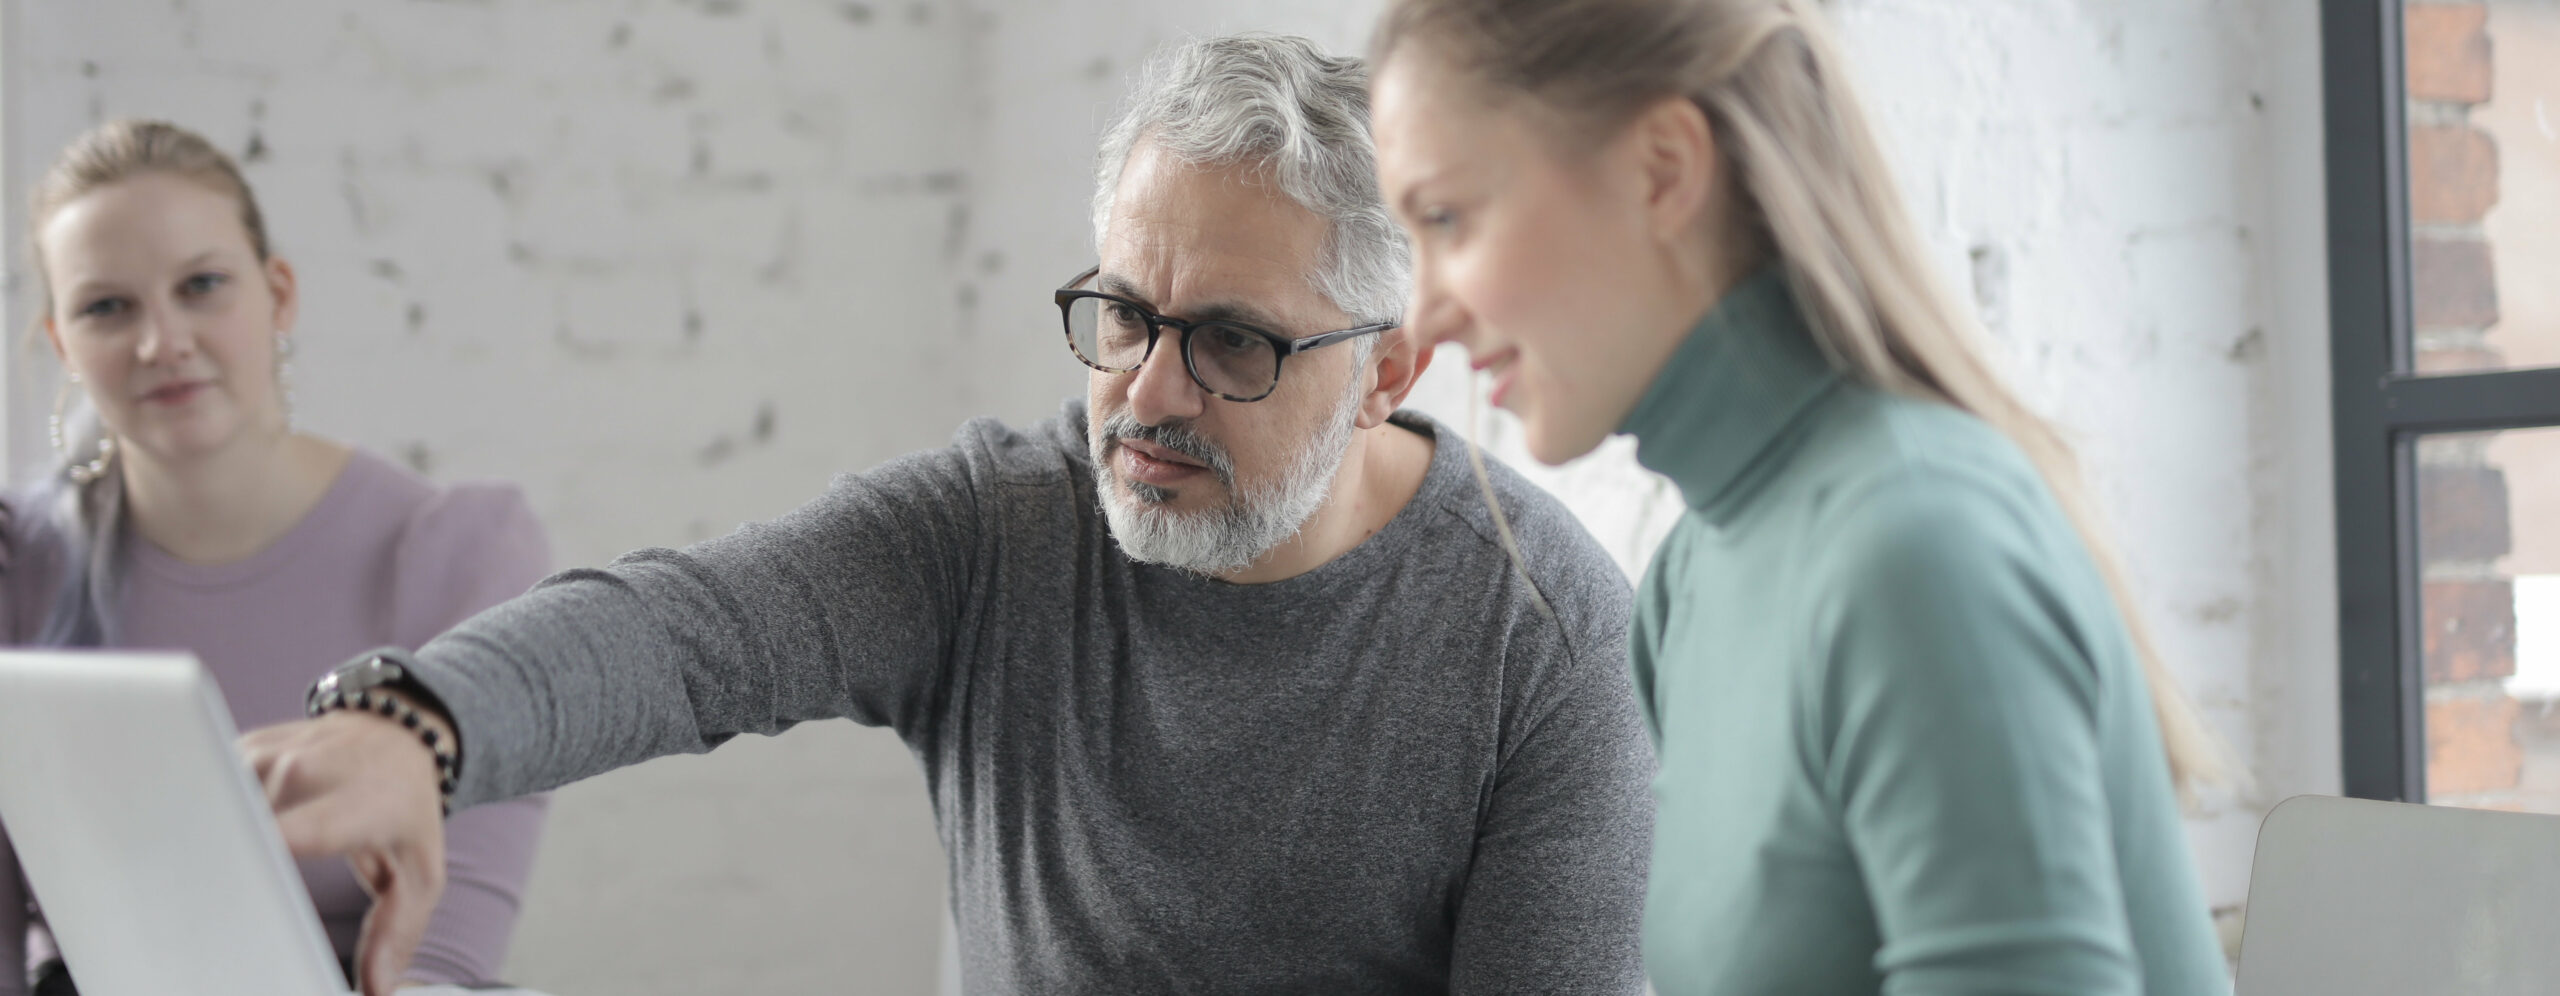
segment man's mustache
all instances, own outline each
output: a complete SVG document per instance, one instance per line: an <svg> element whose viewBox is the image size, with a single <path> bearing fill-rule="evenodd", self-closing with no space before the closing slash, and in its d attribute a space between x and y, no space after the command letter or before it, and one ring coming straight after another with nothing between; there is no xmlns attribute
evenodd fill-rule
<svg viewBox="0 0 2560 996"><path fill-rule="evenodd" d="M1131 439L1166 448L1198 462L1211 471L1222 485L1232 486L1234 479L1234 464L1224 449L1192 428L1187 420L1175 420L1152 426L1142 423L1123 410L1106 418L1102 425L1106 456L1120 439Z"/></svg>

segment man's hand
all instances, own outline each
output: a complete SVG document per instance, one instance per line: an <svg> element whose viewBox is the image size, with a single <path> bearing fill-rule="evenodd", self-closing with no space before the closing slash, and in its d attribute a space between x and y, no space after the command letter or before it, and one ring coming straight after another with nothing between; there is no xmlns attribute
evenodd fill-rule
<svg viewBox="0 0 2560 996"><path fill-rule="evenodd" d="M439 772L433 755L416 732L370 712L338 711L313 719L263 728L243 736L240 745L266 791L289 849L298 857L346 856L374 901L361 930L356 958L357 974L364 996L392 996L420 942L444 887L445 862ZM439 716L420 711L449 743L452 731Z"/></svg>

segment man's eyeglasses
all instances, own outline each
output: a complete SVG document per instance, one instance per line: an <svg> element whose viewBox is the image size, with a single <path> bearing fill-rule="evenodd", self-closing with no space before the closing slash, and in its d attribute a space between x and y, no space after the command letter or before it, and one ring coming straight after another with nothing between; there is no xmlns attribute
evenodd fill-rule
<svg viewBox="0 0 2560 996"><path fill-rule="evenodd" d="M1289 356L1399 327L1397 322L1380 323L1294 339L1248 325L1222 320L1187 321L1156 314L1128 298L1083 288L1100 270L1092 267L1055 292L1071 351L1088 367L1112 374L1135 371L1149 358L1163 328L1179 329L1183 362L1192 379L1206 392L1231 402L1261 401L1276 389L1284 360Z"/></svg>

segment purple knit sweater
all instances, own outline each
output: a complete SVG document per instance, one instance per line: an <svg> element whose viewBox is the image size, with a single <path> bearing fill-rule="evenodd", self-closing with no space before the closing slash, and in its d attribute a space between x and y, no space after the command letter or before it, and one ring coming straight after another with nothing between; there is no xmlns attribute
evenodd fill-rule
<svg viewBox="0 0 2560 996"><path fill-rule="evenodd" d="M136 535L130 539L127 577L117 607L115 646L191 650L217 679L241 731L300 717L303 690L318 676L356 654L384 645L415 647L488 606L522 593L548 571L547 539L517 488L473 483L441 489L378 456L358 450L319 503L281 539L246 559L212 566L186 563ZM534 797L481 806L454 815L448 824L448 888L414 964L413 974L434 982L472 983L493 980L505 956L542 825L545 799ZM25 509L13 509L7 572L0 580L0 622L11 645L28 643L40 629L59 576L60 542ZM25 965L52 956L52 943L39 923L26 922L27 893L4 829L0 827L0 996L21 996ZM351 955L368 900L344 860L305 861L300 868L331 942L341 956Z"/></svg>

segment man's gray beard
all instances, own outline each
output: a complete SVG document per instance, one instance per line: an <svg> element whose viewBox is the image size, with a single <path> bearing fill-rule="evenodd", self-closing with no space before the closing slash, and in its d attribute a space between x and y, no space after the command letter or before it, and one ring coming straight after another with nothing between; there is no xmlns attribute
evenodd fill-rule
<svg viewBox="0 0 2560 996"><path fill-rule="evenodd" d="M1087 433L1101 502L1114 539L1129 558L1212 577L1242 570L1297 533L1326 500L1354 429L1359 397L1355 377L1353 391L1275 482L1263 487L1238 487L1228 454L1181 423L1146 428L1123 409ZM1173 493L1138 481L1122 482L1106 457L1109 439L1135 438L1165 446L1207 465L1230 497L1223 507L1181 514L1163 506Z"/></svg>

